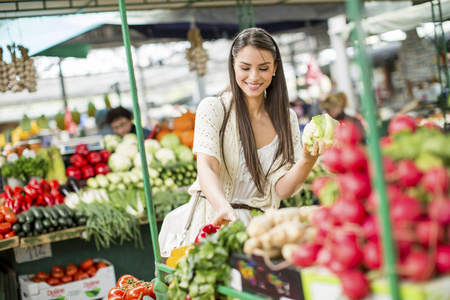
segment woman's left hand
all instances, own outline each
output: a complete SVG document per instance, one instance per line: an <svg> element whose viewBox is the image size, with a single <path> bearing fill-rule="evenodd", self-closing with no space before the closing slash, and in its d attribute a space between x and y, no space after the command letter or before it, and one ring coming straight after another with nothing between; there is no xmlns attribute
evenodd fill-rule
<svg viewBox="0 0 450 300"><path fill-rule="evenodd" d="M316 158L319 156L324 154L329 147L326 146L325 142L321 141L322 142L315 141L312 148L311 152L310 153L307 149L306 143L303 144L303 154L305 157L306 158Z"/></svg>

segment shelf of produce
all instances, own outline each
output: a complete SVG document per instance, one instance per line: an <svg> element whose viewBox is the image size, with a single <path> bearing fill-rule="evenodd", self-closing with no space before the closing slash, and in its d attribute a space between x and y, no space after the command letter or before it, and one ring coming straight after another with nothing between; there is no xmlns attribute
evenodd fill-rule
<svg viewBox="0 0 450 300"><path fill-rule="evenodd" d="M20 247L26 247L44 244L71 239L77 238L81 237L82 233L85 229L85 226L78 226L80 227L69 228L71 229L62 230L55 232L44 234L37 236L24 238L20 239Z"/></svg>
<svg viewBox="0 0 450 300"><path fill-rule="evenodd" d="M19 237L15 236L15 237L8 238L6 239L0 240L0 251L12 248L19 246Z"/></svg>

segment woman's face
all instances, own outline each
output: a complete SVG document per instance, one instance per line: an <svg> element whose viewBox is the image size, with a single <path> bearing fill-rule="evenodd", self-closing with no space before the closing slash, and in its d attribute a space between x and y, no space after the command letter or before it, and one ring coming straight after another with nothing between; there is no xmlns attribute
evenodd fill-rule
<svg viewBox="0 0 450 300"><path fill-rule="evenodd" d="M131 131L132 125L131 120L130 120L125 117L120 117L111 122L111 127L115 133L122 137L124 136Z"/></svg>
<svg viewBox="0 0 450 300"><path fill-rule="evenodd" d="M257 49L251 46L246 46L239 51L234 59L234 64L235 78L239 86L243 92L247 100L256 99L261 100L264 94L264 92L270 84L272 80L272 75L276 70L274 59L270 51Z"/></svg>

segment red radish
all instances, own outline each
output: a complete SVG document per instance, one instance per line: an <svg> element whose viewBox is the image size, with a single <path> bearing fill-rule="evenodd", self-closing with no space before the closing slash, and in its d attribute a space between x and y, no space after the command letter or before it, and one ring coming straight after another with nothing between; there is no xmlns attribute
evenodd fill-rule
<svg viewBox="0 0 450 300"><path fill-rule="evenodd" d="M325 185L326 185L332 180L331 177L326 176L322 176L315 179L312 184L312 190L315 195L319 197L320 196L320 192Z"/></svg>
<svg viewBox="0 0 450 300"><path fill-rule="evenodd" d="M366 212L364 207L362 203L360 201L356 200L341 199L340 202L341 201L340 205L342 206L342 211L340 215L334 217L336 218L343 224L348 223L352 223L361 224L363 220L364 220L366 216Z"/></svg>
<svg viewBox="0 0 450 300"><path fill-rule="evenodd" d="M449 273L450 271L450 245L441 245L437 247L436 254L436 268L437 272L442 273Z"/></svg>
<svg viewBox="0 0 450 300"><path fill-rule="evenodd" d="M322 266L328 267L328 266L332 260L332 252L330 248L325 246L323 246L319 251L317 256L316 263Z"/></svg>
<svg viewBox="0 0 450 300"><path fill-rule="evenodd" d="M408 225L398 225L397 223L397 227L394 230L394 237L398 254L400 259L404 259L410 253L415 240L416 240L416 236L414 230Z"/></svg>
<svg viewBox="0 0 450 300"><path fill-rule="evenodd" d="M342 165L349 171L358 172L363 171L367 169L367 164L368 164L366 155L364 151L360 147L353 145L347 146L342 147L340 157L342 161Z"/></svg>
<svg viewBox="0 0 450 300"><path fill-rule="evenodd" d="M339 124L341 125L337 127L335 131L335 136L336 140L343 144L347 144L354 145L358 143L362 142L364 134L359 126L354 123L355 122L349 121L344 121Z"/></svg>
<svg viewBox="0 0 450 300"><path fill-rule="evenodd" d="M341 173L345 171L345 167L342 164L341 157L341 150L338 148L335 147L331 148L323 155L322 160L323 163L326 169L327 169L331 172L337 173Z"/></svg>
<svg viewBox="0 0 450 300"><path fill-rule="evenodd" d="M350 270L352 271L347 271L340 274L339 276L341 283L344 296L345 295L352 300L356 300L365 298L370 292L370 288L369 283L365 276L364 272L357 270Z"/></svg>
<svg viewBox="0 0 450 300"><path fill-rule="evenodd" d="M338 275L349 269L341 262L340 261L333 258L326 267L333 273Z"/></svg>
<svg viewBox="0 0 450 300"><path fill-rule="evenodd" d="M389 136L385 136L381 138L379 142L380 142L380 146L381 148L385 148L391 145L393 142L392 138Z"/></svg>
<svg viewBox="0 0 450 300"><path fill-rule="evenodd" d="M356 173L347 173L345 174L340 174L338 177L338 181L342 195L347 198L351 198L353 197L357 199L363 199L369 196L371 191L370 181L367 175Z"/></svg>
<svg viewBox="0 0 450 300"><path fill-rule="evenodd" d="M354 231L349 228L339 227L335 227L330 233L332 240L334 244L349 243L357 243L358 239L357 238L357 232Z"/></svg>
<svg viewBox="0 0 450 300"><path fill-rule="evenodd" d="M446 226L444 225L450 224L450 197L446 196L447 197L442 197L436 198L429 203L428 206L428 212L430 219L435 221L442 225Z"/></svg>
<svg viewBox="0 0 450 300"><path fill-rule="evenodd" d="M313 215L312 220L313 223L318 226L323 222L326 222L332 217L330 208L325 206L321 206L321 207L313 211Z"/></svg>
<svg viewBox="0 0 450 300"><path fill-rule="evenodd" d="M302 267L307 267L313 265L317 258L317 255L321 247L322 246L314 243L304 243L299 246L295 252L292 258L292 263L297 266Z"/></svg>
<svg viewBox="0 0 450 300"><path fill-rule="evenodd" d="M421 204L418 200L414 198L409 196L404 195L398 198L397 198L392 201L390 210L391 216L394 226L400 223L404 222L408 222L417 221L421 216L423 212L423 209Z"/></svg>
<svg viewBox="0 0 450 300"><path fill-rule="evenodd" d="M450 183L450 179L447 171L445 167L441 167L439 168L433 168L426 172L422 178L421 182L425 189L429 192L433 194L438 195L447 194Z"/></svg>
<svg viewBox="0 0 450 300"><path fill-rule="evenodd" d="M404 273L406 277L412 280L417 281L424 281L430 278L433 274L435 266L429 256L424 250L412 250L410 254L406 257L402 264L402 273Z"/></svg>
<svg viewBox="0 0 450 300"><path fill-rule="evenodd" d="M343 267L347 270L353 269L357 267L362 261L362 254L361 250L356 242L347 241L347 242L334 243L332 248L333 258L338 261L342 263Z"/></svg>
<svg viewBox="0 0 450 300"><path fill-rule="evenodd" d="M388 202L392 202L392 200L402 196L402 194L399 186L394 184L389 184L386 186L386 190L387 198ZM379 200L376 189L375 191L374 189L369 196L367 200L367 205L368 211L373 212L375 212L378 208L378 204Z"/></svg>
<svg viewBox="0 0 450 300"><path fill-rule="evenodd" d="M388 131L389 135L392 135L401 131L407 130L411 132L415 132L417 126L416 123L415 119L407 115L398 115L391 120L388 126Z"/></svg>
<svg viewBox="0 0 450 300"><path fill-rule="evenodd" d="M383 170L385 174L387 181L392 181L390 180L396 170L396 165L395 161L391 158L387 156L385 156L382 158L383 166Z"/></svg>
<svg viewBox="0 0 450 300"><path fill-rule="evenodd" d="M416 233L418 240L423 246L427 247L432 246L436 246L438 243L443 241L444 233L443 228L436 222L429 220L426 220L417 222L416 227Z"/></svg>
<svg viewBox="0 0 450 300"><path fill-rule="evenodd" d="M439 125L434 122L430 121L428 121L420 125L420 127L424 127L429 129L432 130L436 130L440 132L444 131L443 130L443 128L439 126Z"/></svg>
<svg viewBox="0 0 450 300"><path fill-rule="evenodd" d="M341 216L344 212L346 208L345 206L345 202L341 201L344 199L341 197L340 196L333 204L330 211L332 216L335 221L336 224L341 224Z"/></svg>
<svg viewBox="0 0 450 300"><path fill-rule="evenodd" d="M401 160L397 165L397 179L400 184L401 185L405 187L412 187L417 185L422 177L422 173L420 171L416 166L413 161L409 160Z"/></svg>
<svg viewBox="0 0 450 300"><path fill-rule="evenodd" d="M365 266L369 269L376 269L380 268L381 264L381 253L380 244L377 242L368 241L364 246L362 251L363 253L363 262Z"/></svg>
<svg viewBox="0 0 450 300"><path fill-rule="evenodd" d="M368 215L364 220L361 225L364 233L364 236L367 240L374 241L378 240L379 234L378 223L376 219L373 215Z"/></svg>

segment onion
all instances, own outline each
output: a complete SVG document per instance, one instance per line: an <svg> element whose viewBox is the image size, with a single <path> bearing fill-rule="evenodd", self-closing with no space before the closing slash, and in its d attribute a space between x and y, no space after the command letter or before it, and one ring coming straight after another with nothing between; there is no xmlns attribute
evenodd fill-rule
<svg viewBox="0 0 450 300"><path fill-rule="evenodd" d="M357 270L350 270L352 271L347 271L340 274L339 276L341 283L343 292L349 299L354 300L362 299L369 295L370 291L369 283L365 276L364 272Z"/></svg>
<svg viewBox="0 0 450 300"><path fill-rule="evenodd" d="M415 119L407 115L398 115L391 120L388 126L388 131L389 135L392 135L398 132L405 130L407 130L411 132L415 132L417 126L416 123Z"/></svg>
<svg viewBox="0 0 450 300"><path fill-rule="evenodd" d="M442 195L447 193L450 183L449 175L445 167L440 167L438 168L433 168L427 171L422 178L421 183L427 191L433 194L438 195Z"/></svg>
<svg viewBox="0 0 450 300"><path fill-rule="evenodd" d="M401 265L402 266L402 270L407 278L416 281L424 281L430 278L433 274L434 268L435 270L435 265L431 263L432 261L427 253L422 250L413 250L405 259Z"/></svg>
<svg viewBox="0 0 450 300"><path fill-rule="evenodd" d="M357 173L348 173L344 174L340 174L338 177L338 181L342 195L347 198L351 198L353 197L357 199L363 199L369 196L371 191L371 187L369 178L365 174Z"/></svg>
<svg viewBox="0 0 450 300"><path fill-rule="evenodd" d="M437 272L442 273L449 273L450 271L450 245L441 245L437 247L436 254L436 268Z"/></svg>
<svg viewBox="0 0 450 300"><path fill-rule="evenodd" d="M346 169L347 171L358 172L366 170L368 164L366 155L364 151L360 147L353 145L349 145L351 146L346 146L342 147L341 152L340 159L341 157L342 164Z"/></svg>
<svg viewBox="0 0 450 300"><path fill-rule="evenodd" d="M346 120L342 122L339 124L341 125L336 128L335 132L335 136L336 140L343 144L347 144L354 145L358 143L362 142L364 134L359 126L354 123L353 121Z"/></svg>
<svg viewBox="0 0 450 300"><path fill-rule="evenodd" d="M423 209L421 204L418 200L414 198L409 196L404 195L400 197L393 200L391 206L391 218L395 227L398 223L417 221L421 216L423 212Z"/></svg>
<svg viewBox="0 0 450 300"><path fill-rule="evenodd" d="M401 185L405 187L413 187L417 185L421 179L422 178L422 174L418 168L416 166L413 161L409 160L401 160L397 165L397 179L400 184Z"/></svg>
<svg viewBox="0 0 450 300"><path fill-rule="evenodd" d="M446 226L444 225L450 224L450 199L447 195L447 197L437 198L431 201L428 205L428 213L431 220L435 221L441 225Z"/></svg>
<svg viewBox="0 0 450 300"><path fill-rule="evenodd" d="M374 242L370 241L364 245L362 252L363 252L363 262L365 266L369 269L379 269L381 265L381 251L380 246L378 242Z"/></svg>
<svg viewBox="0 0 450 300"><path fill-rule="evenodd" d="M305 243L300 245L294 253L293 257L292 258L292 263L297 266L302 267L308 267L312 265L313 265L317 258L317 255L321 247L322 246L314 243Z"/></svg>

